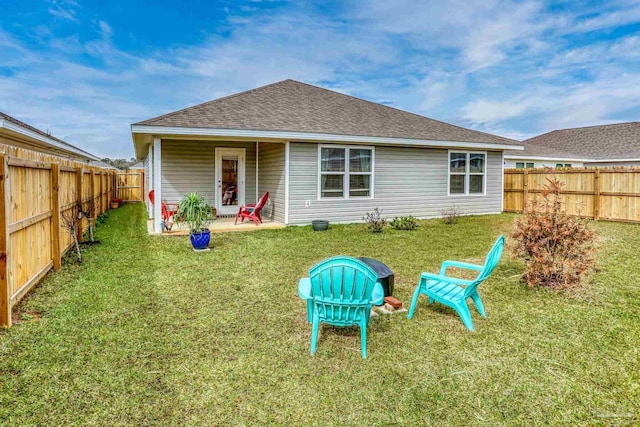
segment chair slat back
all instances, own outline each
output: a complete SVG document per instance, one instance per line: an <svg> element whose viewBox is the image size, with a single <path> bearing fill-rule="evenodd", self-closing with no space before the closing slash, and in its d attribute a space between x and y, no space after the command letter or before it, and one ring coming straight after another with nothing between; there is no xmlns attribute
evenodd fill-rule
<svg viewBox="0 0 640 427"><path fill-rule="evenodd" d="M359 260L349 257L340 256L327 259L311 268L309 273L312 289L312 296L320 317L323 321L336 325L346 325L353 324L365 315L369 315L368 310L373 290L378 278L375 271Z"/></svg>
<svg viewBox="0 0 640 427"><path fill-rule="evenodd" d="M269 192L266 192L259 200L254 209L254 212L258 212L263 208L267 201L269 196Z"/></svg>
<svg viewBox="0 0 640 427"><path fill-rule="evenodd" d="M477 286L490 276L496 267L501 258L504 247L505 241L504 235L501 235L496 241L486 257L484 267L472 284L465 289L464 297L468 297L476 290Z"/></svg>

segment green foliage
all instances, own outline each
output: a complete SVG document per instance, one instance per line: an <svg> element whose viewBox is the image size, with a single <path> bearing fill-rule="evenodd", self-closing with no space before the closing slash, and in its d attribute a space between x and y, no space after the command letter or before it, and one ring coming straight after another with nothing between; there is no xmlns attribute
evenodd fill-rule
<svg viewBox="0 0 640 427"><path fill-rule="evenodd" d="M397 217L390 221L390 225L394 228L398 230L405 230L410 231L416 229L418 225L416 219L412 216L405 216L401 217Z"/></svg>
<svg viewBox="0 0 640 427"><path fill-rule="evenodd" d="M133 157L129 159L131 160L121 159L102 158L101 161L114 167L118 169L124 170L129 169L129 167L137 163L137 159Z"/></svg>
<svg viewBox="0 0 640 427"><path fill-rule="evenodd" d="M107 220L109 216L108 211L99 215L97 219L96 220L96 226L102 224Z"/></svg>
<svg viewBox="0 0 640 427"><path fill-rule="evenodd" d="M584 284L584 278L595 266L598 235L590 229L586 220L570 216L565 211L562 205L561 183L554 175L545 186L540 198L534 199L525 212L524 217L515 220L514 229L511 235L515 242L513 249L514 255L525 260L526 271L523 277L529 287L543 286L558 289L572 289Z"/></svg>
<svg viewBox="0 0 640 427"><path fill-rule="evenodd" d="M363 219L367 225L367 227L371 232L376 233L381 233L387 224L387 219L382 217L382 210L376 207L372 212L366 214Z"/></svg>
<svg viewBox="0 0 640 427"><path fill-rule="evenodd" d="M203 197L194 192L184 195L178 205L178 210L174 217L175 221L186 223L191 234L198 233L207 229L208 225L214 220L214 213L213 209Z"/></svg>

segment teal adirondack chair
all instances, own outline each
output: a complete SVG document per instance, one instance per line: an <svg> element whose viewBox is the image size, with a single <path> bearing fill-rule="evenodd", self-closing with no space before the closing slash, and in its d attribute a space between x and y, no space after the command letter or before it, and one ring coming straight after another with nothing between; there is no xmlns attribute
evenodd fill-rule
<svg viewBox="0 0 640 427"><path fill-rule="evenodd" d="M372 306L382 304L384 297L384 292L376 273L369 266L354 258L342 256L327 259L312 267L309 272L309 278L300 279L298 290L299 296L307 301L307 311L308 321L312 323L311 354L315 354L320 322L336 326L359 326L361 331L361 347L362 357L366 359L366 331Z"/></svg>
<svg viewBox="0 0 640 427"><path fill-rule="evenodd" d="M424 294L428 296L430 303L437 301L454 309L460 316L466 328L470 331L474 330L470 312L466 301L471 298L481 316L486 317L482 301L477 291L479 284L489 277L499 262L504 248L505 237L501 235L496 241L486 258L484 266L454 261L446 261L442 263L439 275L426 272L422 273L419 284L414 294L408 316L410 320L413 316L416 308L419 295ZM461 279L445 275L448 267L454 267L478 271L478 276L472 280Z"/></svg>

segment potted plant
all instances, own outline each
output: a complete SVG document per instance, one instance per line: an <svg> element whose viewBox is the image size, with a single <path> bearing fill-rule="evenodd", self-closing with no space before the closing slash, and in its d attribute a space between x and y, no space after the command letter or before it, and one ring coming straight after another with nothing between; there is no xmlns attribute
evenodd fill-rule
<svg viewBox="0 0 640 427"><path fill-rule="evenodd" d="M110 208L112 209L116 209L122 204L123 200L118 198L114 198L110 203Z"/></svg>
<svg viewBox="0 0 640 427"><path fill-rule="evenodd" d="M203 250L207 249L210 241L210 231L207 226L214 220L214 212L212 208L203 197L193 192L182 197L178 205L177 211L174 217L177 222L185 223L189 230L191 242L194 250Z"/></svg>

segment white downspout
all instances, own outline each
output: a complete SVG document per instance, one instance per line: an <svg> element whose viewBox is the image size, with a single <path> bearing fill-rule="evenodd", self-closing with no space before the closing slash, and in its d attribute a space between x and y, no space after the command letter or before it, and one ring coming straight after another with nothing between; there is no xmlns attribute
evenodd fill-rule
<svg viewBox="0 0 640 427"><path fill-rule="evenodd" d="M255 174L256 178L255 193L255 203L257 203L259 199L260 195L259 188L259 143L260 142L256 141L255 152L256 150L256 161Z"/></svg>
<svg viewBox="0 0 640 427"><path fill-rule="evenodd" d="M285 147L285 206L284 219L285 225L289 225L289 202L290 174L290 142L286 140Z"/></svg>

